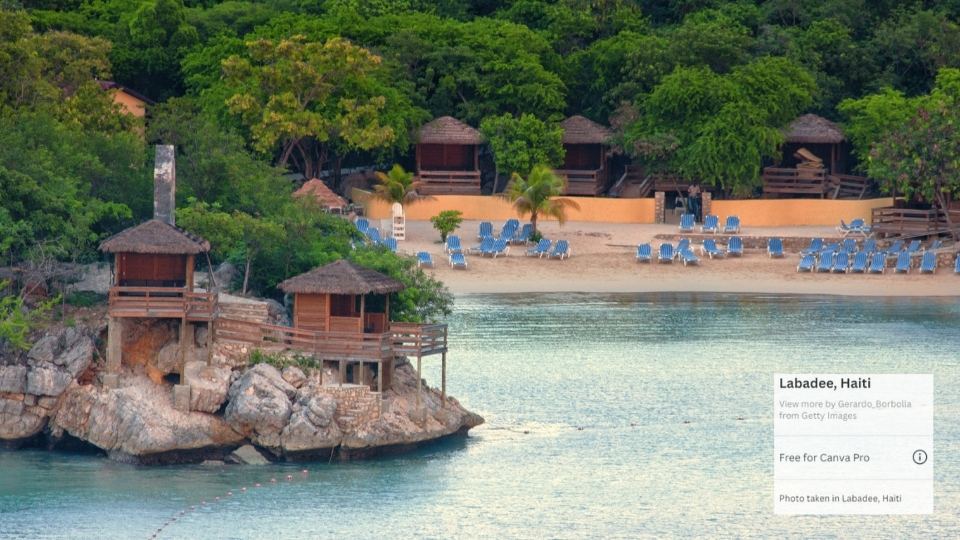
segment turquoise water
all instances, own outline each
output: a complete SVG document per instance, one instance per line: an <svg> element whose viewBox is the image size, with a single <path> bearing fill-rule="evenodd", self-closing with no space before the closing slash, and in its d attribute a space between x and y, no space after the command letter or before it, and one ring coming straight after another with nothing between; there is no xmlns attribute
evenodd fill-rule
<svg viewBox="0 0 960 540"><path fill-rule="evenodd" d="M475 296L460 298L451 322L450 393L488 420L465 441L436 445L402 457L346 464L311 464L269 467L133 467L93 457L32 451L0 453L0 538L147 538L172 516L193 504L199 507L162 529L162 538L391 538L414 537L554 538L721 537L959 537L960 525L960 305L954 300L800 298L732 295L653 295L607 296L569 295ZM935 374L935 515L896 517L779 517L772 515L772 376L774 372L902 372ZM424 368L427 381L439 381L439 361L427 360Z"/></svg>

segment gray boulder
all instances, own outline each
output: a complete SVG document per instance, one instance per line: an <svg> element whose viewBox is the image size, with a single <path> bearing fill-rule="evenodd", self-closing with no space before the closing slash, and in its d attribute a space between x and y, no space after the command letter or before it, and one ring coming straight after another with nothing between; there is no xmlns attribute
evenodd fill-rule
<svg viewBox="0 0 960 540"><path fill-rule="evenodd" d="M32 437L41 431L47 422L47 415L40 409L26 405L22 395L18 395L0 398L0 440L15 441Z"/></svg>
<svg viewBox="0 0 960 540"><path fill-rule="evenodd" d="M281 444L281 432L288 422L292 412L292 399L296 396L297 390L283 379L281 373L275 368L266 364L258 364L245 372L229 389L229 403L225 412L225 420L234 430L249 437L252 442L279 455Z"/></svg>
<svg viewBox="0 0 960 540"><path fill-rule="evenodd" d="M72 374L64 370L53 367L35 367L28 372L26 380L26 393L33 394L39 396L59 396L75 378Z"/></svg>
<svg viewBox="0 0 960 540"><path fill-rule="evenodd" d="M231 370L226 368L210 366L203 362L187 362L184 368L184 384L191 386L190 410L211 413L218 411L226 399L230 380Z"/></svg>
<svg viewBox="0 0 960 540"><path fill-rule="evenodd" d="M306 376L302 370L295 366L287 366L282 371L282 378L291 385L298 389L303 385L306 380Z"/></svg>
<svg viewBox="0 0 960 540"><path fill-rule="evenodd" d="M179 369L179 342L176 340L171 340L164 345L157 353L156 366L159 371L164 374L176 373Z"/></svg>
<svg viewBox="0 0 960 540"><path fill-rule="evenodd" d="M271 462L253 446L248 444L242 446L230 454L227 459L230 463L252 465L266 465Z"/></svg>
<svg viewBox="0 0 960 540"><path fill-rule="evenodd" d="M0 393L22 393L25 391L28 368L26 365L4 365L0 367Z"/></svg>
<svg viewBox="0 0 960 540"><path fill-rule="evenodd" d="M332 396L314 391L313 387L307 387L302 390L296 402L293 406L289 423L282 431L281 437L284 453L293 454L321 449L332 448L338 445L342 437L342 433L334 419L337 407L337 402Z"/></svg>

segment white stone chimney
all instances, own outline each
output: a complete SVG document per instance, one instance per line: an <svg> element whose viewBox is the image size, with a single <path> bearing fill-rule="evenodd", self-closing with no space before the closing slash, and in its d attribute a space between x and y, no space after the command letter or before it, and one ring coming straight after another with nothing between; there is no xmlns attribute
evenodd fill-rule
<svg viewBox="0 0 960 540"><path fill-rule="evenodd" d="M175 150L173 145L156 145L154 179L154 218L165 222L171 225L175 225L175 201L176 181Z"/></svg>

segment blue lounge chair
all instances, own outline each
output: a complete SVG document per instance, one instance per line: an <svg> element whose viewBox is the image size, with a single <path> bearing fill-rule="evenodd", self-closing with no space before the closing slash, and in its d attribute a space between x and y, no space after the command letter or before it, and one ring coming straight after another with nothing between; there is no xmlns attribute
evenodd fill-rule
<svg viewBox="0 0 960 540"><path fill-rule="evenodd" d="M847 273L850 265L849 254L842 251L835 256L833 265L832 272L837 273Z"/></svg>
<svg viewBox="0 0 960 540"><path fill-rule="evenodd" d="M849 270L850 273L865 273L867 269L868 263L869 253L865 251L860 251L855 254L852 264Z"/></svg>
<svg viewBox="0 0 960 540"><path fill-rule="evenodd" d="M690 240L687 238L681 238L678 243L674 250L675 257L679 257L680 252L684 250L689 249L690 244Z"/></svg>
<svg viewBox="0 0 960 540"><path fill-rule="evenodd" d="M877 243L876 239L872 238L867 238L864 242L863 250L861 251L871 254L877 251Z"/></svg>
<svg viewBox="0 0 960 540"><path fill-rule="evenodd" d="M519 220L515 219L508 219L504 224L501 230L500 236L508 239L513 237L519 228Z"/></svg>
<svg viewBox="0 0 960 540"><path fill-rule="evenodd" d="M920 240L914 240L911 241L906 250L910 255L911 257L920 255L920 249L922 244Z"/></svg>
<svg viewBox="0 0 960 540"><path fill-rule="evenodd" d="M674 256L674 252L673 245L668 243L662 243L659 248L658 257L658 262L663 263L672 263Z"/></svg>
<svg viewBox="0 0 960 540"><path fill-rule="evenodd" d="M679 257L682 262L685 266L692 264L699 265L700 259L695 255L691 249L685 248L679 252Z"/></svg>
<svg viewBox="0 0 960 540"><path fill-rule="evenodd" d="M772 258L780 258L784 257L783 243L781 238L769 238L768 241L767 251L769 256Z"/></svg>
<svg viewBox="0 0 960 540"><path fill-rule="evenodd" d="M567 240L558 240L549 255L550 258L558 258L560 259L569 258L571 254L571 251Z"/></svg>
<svg viewBox="0 0 960 540"><path fill-rule="evenodd" d="M801 252L802 255L814 255L819 253L823 248L823 238L814 238L810 240L810 245Z"/></svg>
<svg viewBox="0 0 960 540"><path fill-rule="evenodd" d="M840 224L837 228L838 232L845 237L850 234L854 230L841 218Z"/></svg>
<svg viewBox="0 0 960 540"><path fill-rule="evenodd" d="M936 254L932 251L926 251L923 255L921 260L920 267L920 273L928 273L932 274L935 273L937 264L937 258Z"/></svg>
<svg viewBox="0 0 960 540"><path fill-rule="evenodd" d="M479 224L479 229L477 239L481 240L485 237L493 237L493 230L492 223L484 221Z"/></svg>
<svg viewBox="0 0 960 540"><path fill-rule="evenodd" d="M911 264L911 255L908 250L904 250L899 253L897 257L895 269L895 273L909 273L910 268Z"/></svg>
<svg viewBox="0 0 960 540"><path fill-rule="evenodd" d="M723 230L724 234L736 234L740 233L741 228L740 219L738 216L728 216L725 223Z"/></svg>
<svg viewBox="0 0 960 540"><path fill-rule="evenodd" d="M882 252L878 252L873 254L870 266L868 272L874 274L879 273L881 274L885 272L886 262L886 254Z"/></svg>
<svg viewBox="0 0 960 540"><path fill-rule="evenodd" d="M864 218L857 218L852 220L849 226L851 232L861 234L867 236L871 231L871 227L866 224Z"/></svg>
<svg viewBox="0 0 960 540"><path fill-rule="evenodd" d="M369 229L369 221L365 218L358 218L355 222L355 226L359 232L364 233Z"/></svg>
<svg viewBox="0 0 960 540"><path fill-rule="evenodd" d="M467 269L467 262L465 257L462 252L455 252L451 254L449 259L451 268L456 268Z"/></svg>
<svg viewBox="0 0 960 540"><path fill-rule="evenodd" d="M498 256L503 255L505 256L508 252L510 247L507 239L502 237L495 240L490 248L482 253L485 256L489 255L495 258Z"/></svg>
<svg viewBox="0 0 960 540"><path fill-rule="evenodd" d="M533 232L532 224L527 223L523 225L519 232L514 235L511 240L511 243L518 244L525 244L529 242Z"/></svg>
<svg viewBox="0 0 960 540"><path fill-rule="evenodd" d="M447 253L462 253L463 251L460 238L458 235L450 235L447 239L446 247L445 249Z"/></svg>
<svg viewBox="0 0 960 540"><path fill-rule="evenodd" d="M845 238L841 245L841 251L848 254L854 254L857 250L857 240L854 238Z"/></svg>
<svg viewBox="0 0 960 540"><path fill-rule="evenodd" d="M701 226L701 232L704 233L710 232L716 234L719 230L719 219L717 215L708 214L704 219L703 223Z"/></svg>
<svg viewBox="0 0 960 540"><path fill-rule="evenodd" d="M382 243L382 241L379 229L374 227L370 227L367 231L367 236L371 244L378 245Z"/></svg>
<svg viewBox="0 0 960 540"><path fill-rule="evenodd" d="M924 251L934 252L942 248L943 244L942 240L938 239L934 239L928 247L924 248Z"/></svg>
<svg viewBox="0 0 960 540"><path fill-rule="evenodd" d="M637 246L636 257L637 262L644 262L648 263L651 262L652 256L652 249L650 244L646 243Z"/></svg>
<svg viewBox="0 0 960 540"><path fill-rule="evenodd" d="M705 239L701 247L701 252L711 258L718 257L725 257L725 252L718 247L715 240L711 239Z"/></svg>
<svg viewBox="0 0 960 540"><path fill-rule="evenodd" d="M526 250L526 256L534 256L541 257L545 254L549 253L551 246L551 241L547 239L543 238L532 248Z"/></svg>
<svg viewBox="0 0 960 540"><path fill-rule="evenodd" d="M816 268L817 272L831 272L833 268L835 256L834 252L825 252L821 254Z"/></svg>
<svg viewBox="0 0 960 540"><path fill-rule="evenodd" d="M816 260L813 254L802 255L797 267L797 272L812 272L816 261Z"/></svg>
<svg viewBox="0 0 960 540"><path fill-rule="evenodd" d="M895 258L903 248L904 240L898 239L893 242L885 251L888 258Z"/></svg>
<svg viewBox="0 0 960 540"><path fill-rule="evenodd" d="M431 255L427 252L421 251L416 254L417 263L418 267L428 267L433 268L433 261Z"/></svg>
<svg viewBox="0 0 960 540"><path fill-rule="evenodd" d="M821 248L820 253L831 252L835 253L840 251L840 243L831 243L825 245Z"/></svg>
<svg viewBox="0 0 960 540"><path fill-rule="evenodd" d="M389 237L383 240L383 245L393 253L397 253L398 249L398 245L396 239L392 237Z"/></svg>
<svg viewBox="0 0 960 540"><path fill-rule="evenodd" d="M958 254L958 255L955 262L955 269L954 267L955 274L960 274L960 254Z"/></svg>
<svg viewBox="0 0 960 540"><path fill-rule="evenodd" d="M732 256L738 256L738 257L743 255L743 243L741 237L735 236L729 239L727 247L727 253Z"/></svg>
<svg viewBox="0 0 960 540"><path fill-rule="evenodd" d="M496 239L492 237L484 237L479 244L472 247L468 249L468 253L477 254L484 254L492 250Z"/></svg>
<svg viewBox="0 0 960 540"><path fill-rule="evenodd" d="M679 228L680 232L694 232L695 222L695 216L692 214L685 213L680 215L680 223Z"/></svg>

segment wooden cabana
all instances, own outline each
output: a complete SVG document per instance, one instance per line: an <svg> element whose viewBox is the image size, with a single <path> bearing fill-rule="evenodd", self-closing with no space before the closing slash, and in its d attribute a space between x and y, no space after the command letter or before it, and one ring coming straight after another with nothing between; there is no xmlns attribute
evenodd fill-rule
<svg viewBox="0 0 960 540"><path fill-rule="evenodd" d="M294 294L293 327L300 329L331 332L383 334L389 330L389 294L404 289L404 285L398 281L373 270L359 266L347 260L340 260L286 280L278 286L284 293Z"/></svg>
<svg viewBox="0 0 960 540"><path fill-rule="evenodd" d="M421 127L417 134L416 155L417 178L421 182L419 190L424 194L481 194L481 178L479 166L479 149L484 141L482 134L474 128L450 116L444 116L435 119Z"/></svg>
<svg viewBox="0 0 960 540"><path fill-rule="evenodd" d="M208 252L210 247L208 242L160 219L152 219L139 225L124 230L103 241L100 245L100 250L114 255L113 282L109 292L109 309L111 317L178 318L209 320L212 315L212 295L194 291L194 278L195 256Z"/></svg>
<svg viewBox="0 0 960 540"><path fill-rule="evenodd" d="M596 196L601 194L606 186L608 169L607 163L609 144L612 133L609 129L580 115L576 115L568 118L561 123L563 130L562 142L565 152L564 163L557 173L566 178L567 182L566 194Z"/></svg>
<svg viewBox="0 0 960 540"><path fill-rule="evenodd" d="M846 172L844 168L845 154L843 148L846 138L840 127L833 122L815 114L805 114L792 121L784 132L785 142L783 149L783 155L782 166L794 166L806 159L801 155L796 155L801 148L805 149L820 159L828 169L828 173L839 173Z"/></svg>

